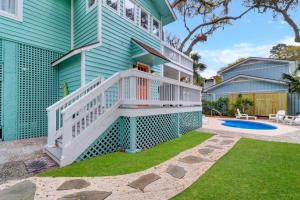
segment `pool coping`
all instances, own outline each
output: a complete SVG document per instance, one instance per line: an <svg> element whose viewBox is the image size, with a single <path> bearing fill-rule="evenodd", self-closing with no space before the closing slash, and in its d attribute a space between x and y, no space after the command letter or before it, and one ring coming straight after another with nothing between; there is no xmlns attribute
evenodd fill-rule
<svg viewBox="0 0 300 200"><path fill-rule="evenodd" d="M266 120L246 120L248 121L264 123L270 125L278 127L276 128L278 129L269 130L265 130L245 129L239 128L229 127L222 125L223 121L226 120L230 120L247 121L245 120L236 119L230 118L222 118L206 117L209 119L204 122L203 123L203 128L205 129L209 129L217 131L221 131L239 133L251 134L267 136L277 136L299 131L300 129L292 126L283 124L281 123L277 123Z"/></svg>

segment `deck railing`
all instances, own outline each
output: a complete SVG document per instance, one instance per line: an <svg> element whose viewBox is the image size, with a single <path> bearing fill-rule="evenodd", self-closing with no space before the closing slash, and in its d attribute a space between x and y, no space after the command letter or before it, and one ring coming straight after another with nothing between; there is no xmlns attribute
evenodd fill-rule
<svg viewBox="0 0 300 200"><path fill-rule="evenodd" d="M60 137L62 142L61 146L65 147L80 135L84 134L89 127L103 116L114 111L120 107L145 105L149 107L154 106L166 106L170 105L175 106L197 106L201 105L201 88L185 83L174 80L153 75L143 72L135 70L129 70L117 73L108 79L101 82L101 79L89 83L89 87L85 87L82 89L76 91L52 106L48 108L48 122L49 126L48 131L48 145L55 145L56 140ZM87 93L87 88L91 88ZM85 95L79 95L83 93Z"/></svg>
<svg viewBox="0 0 300 200"><path fill-rule="evenodd" d="M183 53L176 49L165 43L163 43L162 46L162 51L163 55L170 59L172 62L188 70L192 71L193 69L193 60L189 57Z"/></svg>

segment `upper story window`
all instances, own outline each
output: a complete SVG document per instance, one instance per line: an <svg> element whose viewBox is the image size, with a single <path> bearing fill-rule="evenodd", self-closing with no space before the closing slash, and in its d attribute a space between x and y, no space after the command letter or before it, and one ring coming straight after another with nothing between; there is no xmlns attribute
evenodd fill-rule
<svg viewBox="0 0 300 200"><path fill-rule="evenodd" d="M22 19L22 12L23 0L0 0L0 16L3 16L19 20L21 21Z"/></svg>
<svg viewBox="0 0 300 200"><path fill-rule="evenodd" d="M125 12L125 17L130 20L133 21L135 21L135 4L130 0L125 0L125 6L124 4Z"/></svg>
<svg viewBox="0 0 300 200"><path fill-rule="evenodd" d="M119 4L119 0L105 0L107 5L113 9L117 11L118 11Z"/></svg>
<svg viewBox="0 0 300 200"><path fill-rule="evenodd" d="M96 6L97 0L86 0L86 10L89 11L91 10Z"/></svg>
<svg viewBox="0 0 300 200"><path fill-rule="evenodd" d="M158 37L160 37L160 25L159 21L153 18L152 21L152 33Z"/></svg>
<svg viewBox="0 0 300 200"><path fill-rule="evenodd" d="M146 30L149 30L149 17L148 13L143 10L141 10L140 17L140 26Z"/></svg>

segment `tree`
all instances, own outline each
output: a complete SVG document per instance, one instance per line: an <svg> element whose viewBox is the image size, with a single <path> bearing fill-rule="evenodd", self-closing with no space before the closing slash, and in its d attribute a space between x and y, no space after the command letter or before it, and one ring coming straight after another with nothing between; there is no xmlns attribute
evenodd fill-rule
<svg viewBox="0 0 300 200"><path fill-rule="evenodd" d="M238 96L234 104L233 105L233 106L236 110L237 108L241 110L244 114L245 113L254 105L254 102L251 100L247 98L243 98L242 94L238 94Z"/></svg>
<svg viewBox="0 0 300 200"><path fill-rule="evenodd" d="M299 77L300 69L300 65L299 63L298 67L292 75L288 74L283 74L283 77L282 78L288 82L289 86L289 88L290 92L294 92L300 95L300 75Z"/></svg>
<svg viewBox="0 0 300 200"><path fill-rule="evenodd" d="M193 81L195 85L197 85L202 86L204 81L204 79L205 78L201 77L200 72L205 70L207 67L206 65L200 62L201 58L201 57L198 53L194 53L190 55L193 60Z"/></svg>
<svg viewBox="0 0 300 200"><path fill-rule="evenodd" d="M296 46L283 44L278 44L274 46L273 46L271 50L270 51L270 56L271 58L280 59L296 61L296 60L300 60L300 46Z"/></svg>
<svg viewBox="0 0 300 200"><path fill-rule="evenodd" d="M291 27L294 33L295 38L295 42L300 42L300 28L297 24L297 23L296 19L292 19L291 14L290 16L289 12L296 9L299 4L299 0L244 0L244 4L245 6L250 8L254 8L260 13L264 13L270 10L273 14L274 19L275 18L279 16L279 15L283 17L284 21Z"/></svg>
<svg viewBox="0 0 300 200"><path fill-rule="evenodd" d="M252 7L248 7L237 16L229 16L229 10L230 4L233 0L173 0L172 7L178 10L183 17L184 24L187 34L180 43L178 49L188 55L192 52L194 46L200 42L204 42L208 40L208 36L212 35L217 29L224 28L225 25L231 24L232 21L240 19L241 17L245 15L253 9ZM194 25L190 24L188 19L195 18L199 19L198 24Z"/></svg>

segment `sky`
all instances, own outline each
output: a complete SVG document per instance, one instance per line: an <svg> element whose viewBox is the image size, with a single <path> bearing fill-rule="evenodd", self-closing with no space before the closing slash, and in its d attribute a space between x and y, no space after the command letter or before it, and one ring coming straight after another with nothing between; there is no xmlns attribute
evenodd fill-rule
<svg viewBox="0 0 300 200"><path fill-rule="evenodd" d="M206 42L196 45L193 50L199 53L202 57L201 61L207 65L207 69L200 74L207 78L216 75L219 69L233 62L239 58L246 57L269 57L269 52L272 47L278 43L295 44L293 36L293 32L289 25L285 22L283 20L281 16L274 20L271 12L263 14L259 14L256 12L250 12L241 19L232 23L232 25L227 25L224 30L220 29L210 36ZM164 27L165 31L175 35L182 39L187 34L183 24L182 18L177 12L177 21L170 24ZM242 6L238 3L233 3L231 15L237 16L243 10ZM296 10L290 13L294 20L300 25L300 6ZM190 24L195 25L200 19L194 18L189 21Z"/></svg>

